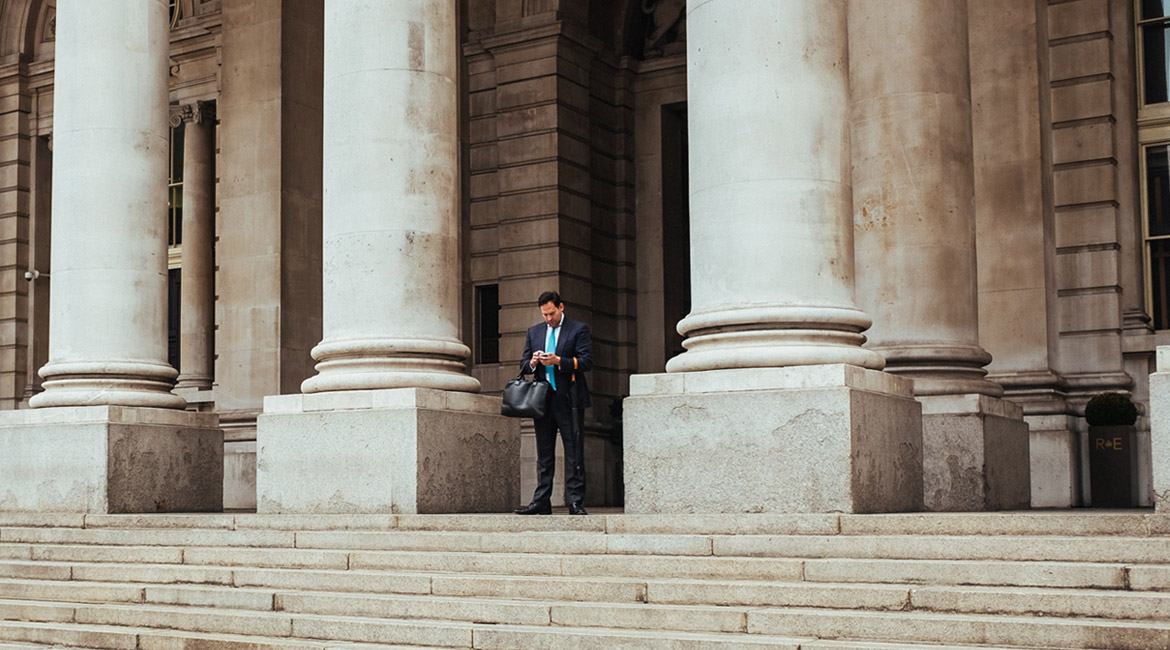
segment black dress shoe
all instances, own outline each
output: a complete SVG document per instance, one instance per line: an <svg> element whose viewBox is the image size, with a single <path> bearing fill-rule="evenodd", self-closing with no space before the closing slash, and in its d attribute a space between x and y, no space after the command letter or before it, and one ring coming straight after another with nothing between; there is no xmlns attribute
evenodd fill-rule
<svg viewBox="0 0 1170 650"><path fill-rule="evenodd" d="M528 504L530 505L514 510L515 514L522 515L551 515L552 511L550 503L534 503L536 502Z"/></svg>
<svg viewBox="0 0 1170 650"><path fill-rule="evenodd" d="M569 515L586 515L588 514L585 509L582 502L578 501L570 504L569 507Z"/></svg>

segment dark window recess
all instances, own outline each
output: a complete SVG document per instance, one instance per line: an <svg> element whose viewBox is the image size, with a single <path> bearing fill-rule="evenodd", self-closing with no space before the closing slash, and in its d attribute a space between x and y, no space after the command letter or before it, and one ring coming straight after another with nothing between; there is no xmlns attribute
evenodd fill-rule
<svg viewBox="0 0 1170 650"><path fill-rule="evenodd" d="M181 296L181 269L169 269L168 274L168 361L176 370L180 370L180 336L181 316L180 312Z"/></svg>
<svg viewBox="0 0 1170 650"><path fill-rule="evenodd" d="M1143 57L1145 96L1145 104L1165 103L1168 99L1167 79L1170 74L1170 53L1167 48L1170 43L1167 37L1170 26L1165 23L1146 25L1142 27Z"/></svg>
<svg viewBox="0 0 1170 650"><path fill-rule="evenodd" d="M691 311L689 196L689 152L687 122L687 103L663 105L661 116L662 158L663 275L664 279L664 326L665 358L670 359L684 352L683 337L677 330L677 324Z"/></svg>
<svg viewBox="0 0 1170 650"><path fill-rule="evenodd" d="M1150 274L1152 297L1151 311L1155 330L1170 329L1170 239L1149 240Z"/></svg>
<svg viewBox="0 0 1170 650"><path fill-rule="evenodd" d="M1140 19L1143 20L1167 16L1170 9L1170 0L1141 0L1141 14Z"/></svg>
<svg viewBox="0 0 1170 650"><path fill-rule="evenodd" d="M483 364L500 363L499 344L500 335L499 328L499 290L498 285L483 285L475 287L476 319L477 326L475 346L476 352L476 363Z"/></svg>

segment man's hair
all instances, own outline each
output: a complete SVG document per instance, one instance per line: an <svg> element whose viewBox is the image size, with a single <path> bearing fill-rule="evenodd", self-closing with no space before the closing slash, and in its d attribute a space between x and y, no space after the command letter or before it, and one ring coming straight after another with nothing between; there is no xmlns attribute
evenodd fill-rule
<svg viewBox="0 0 1170 650"><path fill-rule="evenodd" d="M560 295L555 291L548 291L541 293L537 301L538 307L548 303L553 303L555 307L561 307L563 303Z"/></svg>

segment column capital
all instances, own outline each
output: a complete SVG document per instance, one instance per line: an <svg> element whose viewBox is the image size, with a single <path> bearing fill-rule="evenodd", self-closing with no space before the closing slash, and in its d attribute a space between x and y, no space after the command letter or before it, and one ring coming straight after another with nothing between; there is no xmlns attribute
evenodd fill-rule
<svg viewBox="0 0 1170 650"><path fill-rule="evenodd" d="M169 113L169 123L172 128L177 128L185 122L200 124L204 122L214 123L216 119L216 104L212 101L197 101L190 103L170 106Z"/></svg>

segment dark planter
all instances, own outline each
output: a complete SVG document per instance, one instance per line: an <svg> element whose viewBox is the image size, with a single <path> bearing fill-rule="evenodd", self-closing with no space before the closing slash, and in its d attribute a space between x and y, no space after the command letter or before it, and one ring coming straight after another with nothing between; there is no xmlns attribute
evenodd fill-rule
<svg viewBox="0 0 1170 650"><path fill-rule="evenodd" d="M1138 494L1136 444L1136 427L1132 425L1114 425L1110 426L1090 426L1088 431L1091 506L1098 508L1121 508L1136 507Z"/></svg>

